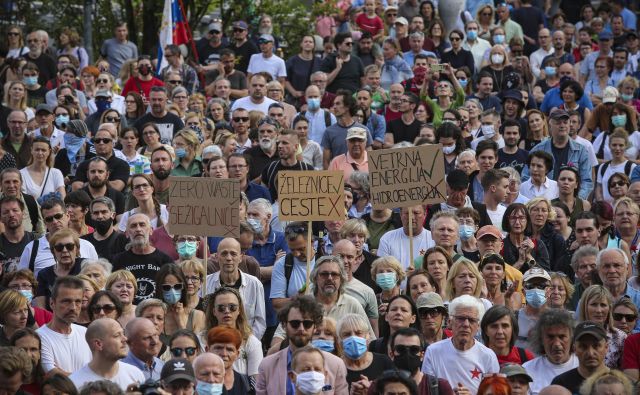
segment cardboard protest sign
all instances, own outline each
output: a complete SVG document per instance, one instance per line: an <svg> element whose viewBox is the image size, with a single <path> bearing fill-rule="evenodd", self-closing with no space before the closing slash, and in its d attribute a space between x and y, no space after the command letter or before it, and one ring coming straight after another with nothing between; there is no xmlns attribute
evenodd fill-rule
<svg viewBox="0 0 640 395"><path fill-rule="evenodd" d="M205 177L201 178L189 177L170 177L169 200L169 232L173 234L184 235L239 237L239 209L241 197L238 179L218 179Z"/></svg>
<svg viewBox="0 0 640 395"><path fill-rule="evenodd" d="M311 221L340 220L345 219L344 190L344 173L340 171L279 171L278 176L279 219L286 221Z"/></svg>
<svg viewBox="0 0 640 395"><path fill-rule="evenodd" d="M446 187L444 179L444 160L440 144L414 147L368 151L370 191L372 205L376 208L387 208L408 207L420 204L432 204L446 201Z"/></svg>

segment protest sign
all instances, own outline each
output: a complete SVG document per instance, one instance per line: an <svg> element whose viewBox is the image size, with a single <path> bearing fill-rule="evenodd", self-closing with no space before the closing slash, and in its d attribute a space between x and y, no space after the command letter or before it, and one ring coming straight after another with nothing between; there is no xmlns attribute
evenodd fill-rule
<svg viewBox="0 0 640 395"><path fill-rule="evenodd" d="M285 221L310 221L341 220L345 219L344 190L344 173L340 171L279 171L278 177L279 219Z"/></svg>
<svg viewBox="0 0 640 395"><path fill-rule="evenodd" d="M241 198L238 179L218 179L205 177L201 178L189 177L169 177L169 230L170 234L185 235L214 236L229 237L239 237L239 208Z"/></svg>
<svg viewBox="0 0 640 395"><path fill-rule="evenodd" d="M371 203L376 208L392 208L439 203L446 200L446 188L444 180L444 160L440 144L434 145L369 151L368 154Z"/></svg>

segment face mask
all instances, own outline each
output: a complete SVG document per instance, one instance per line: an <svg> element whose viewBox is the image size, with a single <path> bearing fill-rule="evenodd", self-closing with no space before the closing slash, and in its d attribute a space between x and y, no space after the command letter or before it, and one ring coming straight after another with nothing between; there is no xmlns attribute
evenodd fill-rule
<svg viewBox="0 0 640 395"><path fill-rule="evenodd" d="M194 256L195 256L197 250L198 244L197 242L185 241L187 242L178 242L177 245L177 251L180 257L183 258L190 258Z"/></svg>
<svg viewBox="0 0 640 395"><path fill-rule="evenodd" d="M612 124L616 127L623 127L625 126L627 122L627 118L626 114L622 114L618 115L613 115L611 118Z"/></svg>
<svg viewBox="0 0 640 395"><path fill-rule="evenodd" d="M75 164L77 161L77 157L76 159L77 154L82 147L85 142L85 137L79 137L71 133L65 133L63 137L64 142L67 150L67 155L68 159L71 164Z"/></svg>
<svg viewBox="0 0 640 395"><path fill-rule="evenodd" d="M325 377L323 373L315 371L308 371L306 372L296 373L296 387L299 391L305 395L313 395L321 392L325 384Z"/></svg>
<svg viewBox="0 0 640 395"><path fill-rule="evenodd" d="M38 77L34 76L30 76L32 77L24 77L23 79L23 83L24 81L25 85L30 86L36 85L38 82Z"/></svg>
<svg viewBox="0 0 640 395"><path fill-rule="evenodd" d="M171 305L173 305L179 302L181 298L181 290L178 290L172 289L169 291L163 291L163 298L165 302Z"/></svg>
<svg viewBox="0 0 640 395"><path fill-rule="evenodd" d="M351 336L343 340L343 347L345 355L352 360L356 360L362 357L366 353L367 349L366 339L356 336Z"/></svg>
<svg viewBox="0 0 640 395"><path fill-rule="evenodd" d="M500 34L493 36L494 42L494 44L503 44L505 40L505 35ZM499 63L501 63L500 61Z"/></svg>
<svg viewBox="0 0 640 395"><path fill-rule="evenodd" d="M386 273L378 273L376 276L376 284L381 288L386 291L391 289L395 287L397 282L396 277L396 273L394 272L390 272Z"/></svg>
<svg viewBox="0 0 640 395"><path fill-rule="evenodd" d="M196 386L196 392L200 395L219 395L223 393L223 383L209 383L198 380Z"/></svg>
<svg viewBox="0 0 640 395"><path fill-rule="evenodd" d="M633 95L631 94L621 94L621 99L624 101L629 101L633 99Z"/></svg>
<svg viewBox="0 0 640 395"><path fill-rule="evenodd" d="M184 148L177 148L174 150L177 158L181 159L185 157L186 157L186 149Z"/></svg>
<svg viewBox="0 0 640 395"><path fill-rule="evenodd" d="M95 103L97 108L97 112L100 113L101 113L111 108L111 102L110 102L106 100L96 100Z"/></svg>
<svg viewBox="0 0 640 395"><path fill-rule="evenodd" d="M317 111L320 107L320 98L311 98L307 99L307 105L309 110L312 111Z"/></svg>
<svg viewBox="0 0 640 395"><path fill-rule="evenodd" d="M552 77L556 75L556 67L549 66L545 66L547 67L544 67L544 71L546 76Z"/></svg>
<svg viewBox="0 0 640 395"><path fill-rule="evenodd" d="M151 72L151 67L147 65L142 65L138 67L138 70L141 75L146 76L150 74Z"/></svg>
<svg viewBox="0 0 640 395"><path fill-rule="evenodd" d="M19 292L26 298L27 298L29 304L30 304L33 298L33 294L31 290L20 290Z"/></svg>
<svg viewBox="0 0 640 395"><path fill-rule="evenodd" d="M453 144L455 145L443 147L442 149L444 154L447 155L451 154L455 151L456 147L456 144Z"/></svg>
<svg viewBox="0 0 640 395"><path fill-rule="evenodd" d="M56 126L58 126L60 128L66 128L66 127L70 120L70 117L67 115L58 115L55 120Z"/></svg>
<svg viewBox="0 0 640 395"><path fill-rule="evenodd" d="M419 356L411 353L408 351L394 357L393 361L395 365L398 369L407 371L412 374L418 370L421 367L422 363Z"/></svg>
<svg viewBox="0 0 640 395"><path fill-rule="evenodd" d="M460 225L459 230L459 238L465 241L468 240L474 236L475 232L475 230L473 226L469 225Z"/></svg>
<svg viewBox="0 0 640 395"><path fill-rule="evenodd" d="M536 289L525 290L525 296L527 304L534 308L539 308L543 306L546 302L546 296L544 290Z"/></svg>
<svg viewBox="0 0 640 395"><path fill-rule="evenodd" d="M320 339L316 339L311 342L313 346L323 351L332 353L335 350L334 341L330 340Z"/></svg>
<svg viewBox="0 0 640 395"><path fill-rule="evenodd" d="M502 64L504 60L504 55L500 54L495 54L491 55L491 62L494 64Z"/></svg>
<svg viewBox="0 0 640 395"><path fill-rule="evenodd" d="M248 223L253 229L257 234L262 234L263 230L262 222L260 220L253 218L248 218L247 221Z"/></svg>
<svg viewBox="0 0 640 395"><path fill-rule="evenodd" d="M468 80L462 80L462 79L458 81L460 85L463 89L466 88L467 84L468 84Z"/></svg>
<svg viewBox="0 0 640 395"><path fill-rule="evenodd" d="M93 220L92 222L95 229L99 234L104 235L112 228L113 224L113 220L112 219L109 219L105 220Z"/></svg>
<svg viewBox="0 0 640 395"><path fill-rule="evenodd" d="M481 128L483 135L486 139L490 139L494 137L495 133L495 130L493 125L482 125Z"/></svg>
<svg viewBox="0 0 640 395"><path fill-rule="evenodd" d="M477 31L473 30L474 31L467 31L466 33L468 40L475 41L477 37Z"/></svg>

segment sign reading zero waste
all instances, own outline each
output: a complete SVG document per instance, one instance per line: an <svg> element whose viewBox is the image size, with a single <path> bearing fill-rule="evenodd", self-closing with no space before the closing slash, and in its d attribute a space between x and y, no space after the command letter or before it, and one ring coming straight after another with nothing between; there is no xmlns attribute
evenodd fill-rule
<svg viewBox="0 0 640 395"><path fill-rule="evenodd" d="M286 221L311 221L340 220L345 219L344 188L344 173L340 171L279 171L278 176L279 219Z"/></svg>

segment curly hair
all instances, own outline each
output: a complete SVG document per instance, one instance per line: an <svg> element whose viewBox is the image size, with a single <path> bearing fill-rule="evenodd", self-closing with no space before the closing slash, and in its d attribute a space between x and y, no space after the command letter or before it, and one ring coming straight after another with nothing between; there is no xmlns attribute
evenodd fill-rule
<svg viewBox="0 0 640 395"><path fill-rule="evenodd" d="M546 353L544 347L543 338L545 333L549 328L558 327L566 327L569 331L569 338L573 339L573 335L575 324L573 313L567 310L561 309L545 309L540 316L529 336L529 342L531 351L538 355L545 355Z"/></svg>

